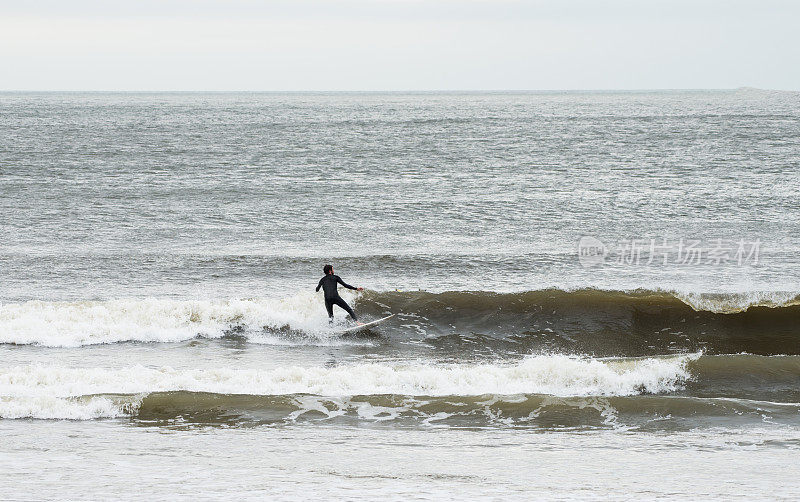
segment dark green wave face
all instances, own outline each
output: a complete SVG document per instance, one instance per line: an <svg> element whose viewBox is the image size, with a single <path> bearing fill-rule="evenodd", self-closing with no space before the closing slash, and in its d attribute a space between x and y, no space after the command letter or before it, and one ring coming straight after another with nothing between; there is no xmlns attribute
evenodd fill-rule
<svg viewBox="0 0 800 502"><path fill-rule="evenodd" d="M308 395L263 396L196 393L184 392L152 393L131 407L130 420L139 425L165 425L181 427L204 426L308 425L336 425L378 427L524 428L534 430L569 430L625 429L642 432L695 430L699 428L749 426L763 424L766 416L771 423L787 426L796 424L800 403L784 403L731 398L705 398L685 396L561 397L530 394L508 395L443 396L367 395L339 398Z"/></svg>
<svg viewBox="0 0 800 502"><path fill-rule="evenodd" d="M709 354L748 353L765 355L780 354L800 355L800 300L796 297L782 304L736 306L737 297L724 298L720 295L697 299L693 305L673 294L643 290L632 292L585 290L570 292L559 290L543 290L518 293L468 292L448 292L436 294L424 292L394 292L369 294L358 300L358 306L376 316L386 312L399 312L401 328L384 330L387 337L403 338L409 327L425 334L424 343L457 357L462 353L526 354L544 351L612 356L640 356L701 350ZM712 308L726 309L721 311L708 311Z"/></svg>

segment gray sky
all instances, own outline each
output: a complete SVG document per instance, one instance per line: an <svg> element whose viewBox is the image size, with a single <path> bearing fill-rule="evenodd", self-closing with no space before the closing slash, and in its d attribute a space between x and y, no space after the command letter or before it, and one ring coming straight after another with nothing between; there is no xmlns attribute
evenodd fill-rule
<svg viewBox="0 0 800 502"><path fill-rule="evenodd" d="M731 88L746 86L774 89L800 90L800 1L691 0L574 0L526 1L384 0L360 1L149 0L130 2L78 0L69 1L0 1L0 90L438 90Z"/></svg>

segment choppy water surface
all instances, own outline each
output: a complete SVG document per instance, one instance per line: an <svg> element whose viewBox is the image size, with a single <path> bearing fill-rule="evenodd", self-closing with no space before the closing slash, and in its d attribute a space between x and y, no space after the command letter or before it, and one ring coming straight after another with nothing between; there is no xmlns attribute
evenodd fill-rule
<svg viewBox="0 0 800 502"><path fill-rule="evenodd" d="M458 94L0 94L0 464L12 498L232 497L463 497L766 498L798 496L796 457L800 443L800 94L743 90L722 92ZM365 320L396 312L397 316L377 329L344 338L327 321L321 297L313 291L325 262L364 293L343 293ZM583 252L585 242L600 243L601 257Z"/></svg>

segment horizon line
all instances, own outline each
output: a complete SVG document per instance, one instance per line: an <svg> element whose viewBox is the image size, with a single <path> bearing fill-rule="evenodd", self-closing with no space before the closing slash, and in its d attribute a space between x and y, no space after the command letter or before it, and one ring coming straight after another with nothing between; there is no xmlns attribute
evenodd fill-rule
<svg viewBox="0 0 800 502"><path fill-rule="evenodd" d="M136 93L220 93L285 94L382 94L391 93L395 94L457 93L622 93L673 92L701 92L742 91L785 92L800 92L799 90L759 88L752 86L739 86L728 88L593 88L581 89L577 88L567 89L389 89L367 90L315 90L311 89L297 90L258 90L232 89L228 90L196 89L54 89L0 89L0 93Z"/></svg>

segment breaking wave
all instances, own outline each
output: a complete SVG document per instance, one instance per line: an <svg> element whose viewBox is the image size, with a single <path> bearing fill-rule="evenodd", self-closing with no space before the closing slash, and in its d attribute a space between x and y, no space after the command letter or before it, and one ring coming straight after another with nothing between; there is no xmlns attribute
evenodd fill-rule
<svg viewBox="0 0 800 502"><path fill-rule="evenodd" d="M0 419L122 419L145 425L195 426L316 423L464 427L522 427L556 429L608 428L670 430L717 426L721 416L728 424L795 424L800 413L800 394L795 387L800 374L800 357L712 356L693 355L603 360L555 355L530 357L514 364L479 364L363 363L329 367L288 367L265 370L147 368L140 366L115 369L44 366L19 366L0 370Z"/></svg>
<svg viewBox="0 0 800 502"><path fill-rule="evenodd" d="M643 359L601 360L555 355L531 356L517 363L493 364L362 363L329 367L287 367L268 370L222 368L218 369L176 369L168 367L152 368L137 366L119 369L87 368L30 365L0 369L0 418L42 418L75 419L108 418L138 413L140 405L153 393L193 392L220 396L315 396L329 398L390 395L440 397L451 396L508 395L593 396L626 396L672 392L680 388L690 376L687 363L701 356L695 355Z"/></svg>
<svg viewBox="0 0 800 502"><path fill-rule="evenodd" d="M665 353L705 351L711 353L800 354L800 303L794 294L707 295L682 295L655 291L539 290L517 293L473 292L370 292L345 295L368 320L392 312L400 315L379 330L386 340L418 339L438 348L460 350L469 345L494 351L524 354L541 351L590 354L598 356L641 356ZM177 342L196 338L240 337L254 343L316 345L369 344L366 340L342 340L329 328L320 296L310 292L304 292L282 298L257 298L206 300L183 300L156 298L66 302L33 301L0 304L0 343L65 347L124 342Z"/></svg>
<svg viewBox="0 0 800 502"><path fill-rule="evenodd" d="M157 298L133 299L119 299L103 301L55 302L33 301L0 305L0 343L31 344L54 347L70 347L131 341L144 342L178 342L198 337L217 338L236 332L236 328L249 327L254 342L286 344L291 342L290 338L273 336L276 332L293 330L310 336L305 342L334 343L319 299L314 294L300 294L280 299L262 298L211 300L181 300Z"/></svg>

